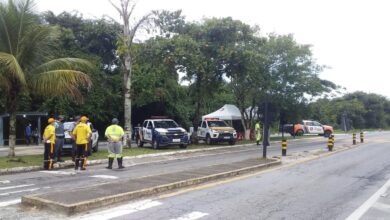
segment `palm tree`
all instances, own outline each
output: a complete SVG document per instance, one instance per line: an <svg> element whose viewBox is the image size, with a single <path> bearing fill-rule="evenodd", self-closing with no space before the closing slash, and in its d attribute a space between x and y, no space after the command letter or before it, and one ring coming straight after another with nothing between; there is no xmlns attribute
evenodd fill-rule
<svg viewBox="0 0 390 220"><path fill-rule="evenodd" d="M56 38L56 28L41 23L38 16L33 12L34 5L32 0L9 0L8 3L0 2L0 89L6 96L7 106L7 110L10 116L9 141L9 157L15 157L15 151L14 151L16 136L16 114L19 94L22 92L28 92L44 96L67 96L76 100L82 97L79 89L81 86L89 88L91 85L91 81L89 77L85 72L92 68L92 65L87 61L75 58L68 58L52 59L50 52L54 45Z"/></svg>

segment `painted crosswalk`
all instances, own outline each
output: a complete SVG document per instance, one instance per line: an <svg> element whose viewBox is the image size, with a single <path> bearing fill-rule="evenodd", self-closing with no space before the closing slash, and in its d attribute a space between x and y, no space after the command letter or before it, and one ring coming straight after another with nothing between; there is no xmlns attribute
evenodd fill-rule
<svg viewBox="0 0 390 220"><path fill-rule="evenodd" d="M8 196L13 194L17 194L25 192L33 192L38 190L42 188L31 188L33 189L29 189L14 191L4 193L0 193L0 196Z"/></svg>
<svg viewBox="0 0 390 220"><path fill-rule="evenodd" d="M109 175L94 175L90 177L96 178L109 179L118 179L118 177Z"/></svg>
<svg viewBox="0 0 390 220"><path fill-rule="evenodd" d="M115 218L134 213L140 211L148 209L154 207L162 205L162 203L158 201L154 201L149 199L148 200L144 200L127 204L111 209L98 212L91 214L80 216L73 218L75 220L103 220Z"/></svg>
<svg viewBox="0 0 390 220"><path fill-rule="evenodd" d="M210 214L206 213L195 211L196 212L192 212L179 217L174 219L170 219L173 220L195 220L200 219Z"/></svg>
<svg viewBox="0 0 390 220"><path fill-rule="evenodd" d="M32 186L34 186L34 184L26 184L22 185L18 185L5 187L0 187L0 191L5 190L20 188Z"/></svg>
<svg viewBox="0 0 390 220"><path fill-rule="evenodd" d="M21 199L20 198L16 199L7 201L0 202L0 207L4 207L17 204L21 203Z"/></svg>
<svg viewBox="0 0 390 220"><path fill-rule="evenodd" d="M74 171L61 171L51 170L49 171L45 170L43 171L39 171L42 173L52 174L65 175L75 175L78 173Z"/></svg>

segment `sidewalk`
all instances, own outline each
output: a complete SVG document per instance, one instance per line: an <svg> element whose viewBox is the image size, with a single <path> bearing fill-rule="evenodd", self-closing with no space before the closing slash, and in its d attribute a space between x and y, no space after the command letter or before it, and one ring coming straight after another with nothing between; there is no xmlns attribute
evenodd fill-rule
<svg viewBox="0 0 390 220"><path fill-rule="evenodd" d="M17 156L34 155L39 155L43 154L44 146L42 145L28 145L30 146L24 145L19 145L15 146L15 153ZM0 146L0 157L3 157L8 156L9 146Z"/></svg>
<svg viewBox="0 0 390 220"><path fill-rule="evenodd" d="M43 155L44 148L43 144L39 144L41 145L16 145L15 148L15 152L16 156L38 155ZM8 156L9 146L0 146L0 157L4 157ZM105 149L107 144L107 142L105 141L99 141L99 148L101 149Z"/></svg>

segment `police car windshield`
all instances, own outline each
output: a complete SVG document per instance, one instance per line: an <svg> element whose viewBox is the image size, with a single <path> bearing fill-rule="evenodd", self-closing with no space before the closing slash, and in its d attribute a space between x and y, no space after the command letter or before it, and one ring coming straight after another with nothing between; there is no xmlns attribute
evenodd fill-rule
<svg viewBox="0 0 390 220"><path fill-rule="evenodd" d="M171 120L165 120L167 121L154 121L154 124L155 128L174 128L179 126L173 121Z"/></svg>
<svg viewBox="0 0 390 220"><path fill-rule="evenodd" d="M209 121L208 124L209 122L209 127L227 127L227 124L223 121Z"/></svg>

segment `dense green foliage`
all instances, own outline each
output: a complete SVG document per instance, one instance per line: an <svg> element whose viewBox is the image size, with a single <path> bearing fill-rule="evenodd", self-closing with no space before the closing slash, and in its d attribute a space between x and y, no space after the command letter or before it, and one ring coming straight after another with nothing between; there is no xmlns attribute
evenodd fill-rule
<svg viewBox="0 0 390 220"><path fill-rule="evenodd" d="M153 36L146 40L132 44L132 103L133 109L132 124L136 125L152 115L167 115L178 121L183 127L197 126L201 116L216 110L225 104L235 104L246 119L242 123L245 128L253 128L253 120L257 119L256 114L249 114L246 110L250 108L263 115L263 103L268 102L271 107L272 123L287 122L295 122L304 119L314 119L337 127L360 128L384 128L390 125L390 102L383 96L358 92L335 99L319 99L313 102L315 98L337 88L332 82L320 79L318 75L324 68L313 60L310 46L297 43L291 35L261 35L258 27L252 27L240 21L229 18L211 18L196 22L187 22L179 11L173 12L161 11L155 13L154 25L149 31ZM87 59L98 68L88 74L93 84L90 90L82 89L78 100L66 95L43 99L40 95L27 90L19 93L17 110L22 111L40 111L55 115L61 114L70 117L82 114L88 115L101 133L113 117L118 117L123 123L123 72L118 53L122 32L121 25L109 19L84 19L80 14L64 12L58 15L48 12L38 15L34 13L34 19L42 26L55 30L55 37L50 39L50 57L74 57ZM0 112L7 112L7 97L0 96Z"/></svg>
<svg viewBox="0 0 390 220"><path fill-rule="evenodd" d="M382 128L382 129L390 127L390 100L383 96L375 94L369 94L362 92L357 92L353 93L347 94L342 97L330 100L328 99L321 99L309 105L310 111L308 118L316 119L323 123L333 125L337 128L349 130L352 129L378 128Z"/></svg>
<svg viewBox="0 0 390 220"><path fill-rule="evenodd" d="M28 96L33 94L38 96L45 97L67 96L71 100L79 102L82 97L82 89L87 91L91 85L90 77L86 73L93 69L91 63L86 60L61 56L56 56L52 52L58 38L58 30L53 26L42 24L38 16L33 11L33 2L28 0L22 1L14 1L10 0L6 3L0 2L0 87L3 94L5 94L5 109L9 114L9 145L10 147L9 156L15 156L14 148L16 139L16 111L22 107L27 109L26 105L30 100Z"/></svg>

